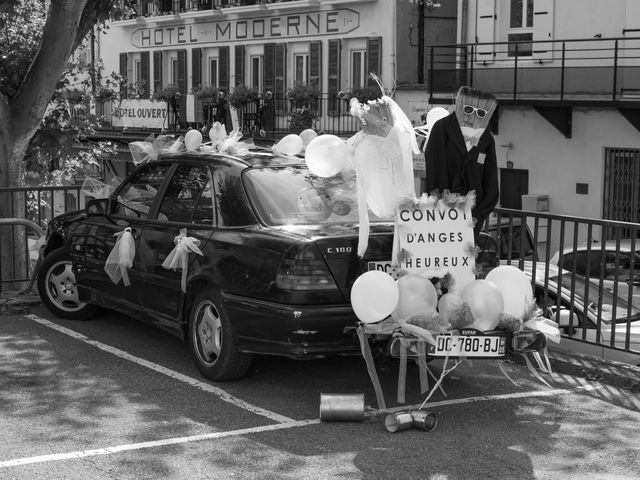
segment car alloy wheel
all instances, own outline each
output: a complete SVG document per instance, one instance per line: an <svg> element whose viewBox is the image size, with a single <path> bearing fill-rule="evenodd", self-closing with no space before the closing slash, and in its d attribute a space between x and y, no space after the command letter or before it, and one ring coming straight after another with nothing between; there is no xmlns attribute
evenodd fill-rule
<svg viewBox="0 0 640 480"><path fill-rule="evenodd" d="M38 273L38 290L42 301L51 312L60 317L79 320L88 318L95 312L96 307L80 301L75 276L72 270L72 263L66 250L62 248L52 252L44 258Z"/></svg>
<svg viewBox="0 0 640 480"><path fill-rule="evenodd" d="M208 291L202 291L194 300L189 319L189 338L196 365L203 375L213 380L220 381L236 380L245 376L250 368L252 359L251 355L241 352L238 348L236 339L229 319L225 312L219 305L214 295Z"/></svg>

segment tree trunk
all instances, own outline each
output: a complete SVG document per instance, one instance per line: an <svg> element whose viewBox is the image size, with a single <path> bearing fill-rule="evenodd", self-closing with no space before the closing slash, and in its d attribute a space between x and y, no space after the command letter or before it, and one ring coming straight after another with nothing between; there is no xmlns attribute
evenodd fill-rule
<svg viewBox="0 0 640 480"><path fill-rule="evenodd" d="M30 141L37 131L43 118L48 104L56 88L57 82L64 72L66 62L70 56L75 43L81 16L88 0L51 0L40 46L15 96L9 98L0 93L0 187L17 187L22 184L23 160ZM18 227L13 235L11 227L5 227L0 233L0 279L4 281L24 277L27 270L26 239L24 229ZM19 217L24 218L24 204L20 202L13 203L10 194L0 194L0 216L6 218Z"/></svg>

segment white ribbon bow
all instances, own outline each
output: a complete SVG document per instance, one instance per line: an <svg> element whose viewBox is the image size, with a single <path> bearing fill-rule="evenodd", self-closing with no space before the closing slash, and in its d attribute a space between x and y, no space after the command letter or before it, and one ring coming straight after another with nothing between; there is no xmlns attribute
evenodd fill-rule
<svg viewBox="0 0 640 480"><path fill-rule="evenodd" d="M162 267L166 269L172 269L176 272L180 268L182 272L181 285L182 291L186 294L186 284L189 252L193 252L203 256L202 252L199 248L200 242L197 238L187 236L187 228L181 229L179 235L174 238L174 242L176 245L162 264Z"/></svg>
<svg viewBox="0 0 640 480"><path fill-rule="evenodd" d="M133 237L131 228L127 227L123 231L113 234L118 238L106 261L104 269L115 285L122 279L125 286L130 286L127 268L132 267L135 254L135 242Z"/></svg>

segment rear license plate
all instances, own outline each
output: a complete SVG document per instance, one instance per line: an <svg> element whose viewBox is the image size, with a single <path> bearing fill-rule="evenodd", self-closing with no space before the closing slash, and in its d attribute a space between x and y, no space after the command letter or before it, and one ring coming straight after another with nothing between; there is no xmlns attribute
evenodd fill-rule
<svg viewBox="0 0 640 480"><path fill-rule="evenodd" d="M398 269L392 265L390 261L367 261L367 270L370 271L374 270L381 271L385 272L389 274L395 279L397 279Z"/></svg>
<svg viewBox="0 0 640 480"><path fill-rule="evenodd" d="M430 357L445 357L448 355L454 357L462 356L472 358L501 358L506 356L507 340L507 335L439 335L435 337L437 346L428 345L427 355Z"/></svg>

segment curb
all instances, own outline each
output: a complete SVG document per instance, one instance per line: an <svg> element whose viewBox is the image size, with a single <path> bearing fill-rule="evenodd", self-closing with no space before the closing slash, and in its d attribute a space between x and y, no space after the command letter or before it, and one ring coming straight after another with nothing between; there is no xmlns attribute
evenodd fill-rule
<svg viewBox="0 0 640 480"><path fill-rule="evenodd" d="M2 292L0 295L0 311L5 310L11 310L28 308L30 306L35 306L40 304L41 300L38 294L31 291L25 291L20 291Z"/></svg>
<svg viewBox="0 0 640 480"><path fill-rule="evenodd" d="M595 381L612 386L621 388L631 393L640 393L640 367L611 360L605 360L595 356L571 352L564 350L549 347L549 357L553 371L575 376L583 377L591 381Z"/></svg>

